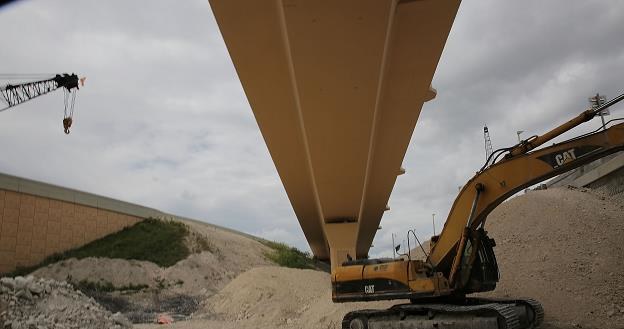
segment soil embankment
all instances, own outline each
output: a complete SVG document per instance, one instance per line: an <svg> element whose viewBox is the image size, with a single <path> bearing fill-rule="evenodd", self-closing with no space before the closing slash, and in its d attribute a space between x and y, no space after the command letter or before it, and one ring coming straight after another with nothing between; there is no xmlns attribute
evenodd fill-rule
<svg viewBox="0 0 624 329"><path fill-rule="evenodd" d="M200 234L208 244L202 249L192 245L197 239L187 239L188 248L195 251L186 258L168 267L160 267L154 263L145 261L88 257L81 259L70 258L39 269L31 274L37 277L71 282L113 313L120 312L135 323L154 322L158 315L166 312L176 320L185 319L199 308L201 302L220 291L224 286L241 273L253 267L273 265L264 255L272 250L256 240L209 225L192 221L183 221L189 228L191 236Z"/></svg>

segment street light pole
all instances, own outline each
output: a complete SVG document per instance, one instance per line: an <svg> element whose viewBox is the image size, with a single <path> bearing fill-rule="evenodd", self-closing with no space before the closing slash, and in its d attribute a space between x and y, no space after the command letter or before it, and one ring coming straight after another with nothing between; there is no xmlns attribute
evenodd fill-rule
<svg viewBox="0 0 624 329"><path fill-rule="evenodd" d="M396 259L396 247L394 237L394 233L391 233L392 239L392 245L393 255L393 259Z"/></svg>

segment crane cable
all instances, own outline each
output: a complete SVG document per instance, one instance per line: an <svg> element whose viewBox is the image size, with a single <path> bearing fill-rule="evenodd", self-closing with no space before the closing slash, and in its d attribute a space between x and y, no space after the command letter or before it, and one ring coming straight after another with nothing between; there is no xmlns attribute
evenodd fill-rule
<svg viewBox="0 0 624 329"><path fill-rule="evenodd" d="M70 133L69 129L73 122L74 105L75 105L76 92L74 89L70 90L64 89L64 113L63 124L65 135ZM71 102L69 99L71 93Z"/></svg>

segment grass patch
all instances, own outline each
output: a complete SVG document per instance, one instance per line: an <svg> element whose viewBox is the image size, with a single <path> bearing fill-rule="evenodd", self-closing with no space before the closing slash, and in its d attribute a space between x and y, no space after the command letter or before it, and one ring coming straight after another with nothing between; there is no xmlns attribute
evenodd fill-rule
<svg viewBox="0 0 624 329"><path fill-rule="evenodd" d="M283 243L268 241L262 241L263 244L272 249L273 250L265 254L268 259L283 267L306 269L316 269L315 262L309 253L301 251L294 247L291 247Z"/></svg>
<svg viewBox="0 0 624 329"><path fill-rule="evenodd" d="M99 257L141 260L153 262L162 267L168 267L187 257L191 252L184 242L189 233L188 227L182 223L173 221L167 221L150 218L112 234L75 249L49 256L40 263L31 267L21 267L5 276L25 275L41 267L67 259L72 258L80 259L90 257Z"/></svg>

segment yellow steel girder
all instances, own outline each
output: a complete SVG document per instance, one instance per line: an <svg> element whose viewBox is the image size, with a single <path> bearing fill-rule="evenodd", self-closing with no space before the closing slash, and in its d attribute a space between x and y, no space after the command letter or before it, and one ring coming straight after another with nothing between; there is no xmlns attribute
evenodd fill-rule
<svg viewBox="0 0 624 329"><path fill-rule="evenodd" d="M349 253L353 258L366 256L386 207L423 103L435 96L431 81L458 8L460 0L425 0L413 1L379 0L209 0L210 4L247 97L293 208L314 255L321 259L333 258L332 264L343 261Z"/></svg>

